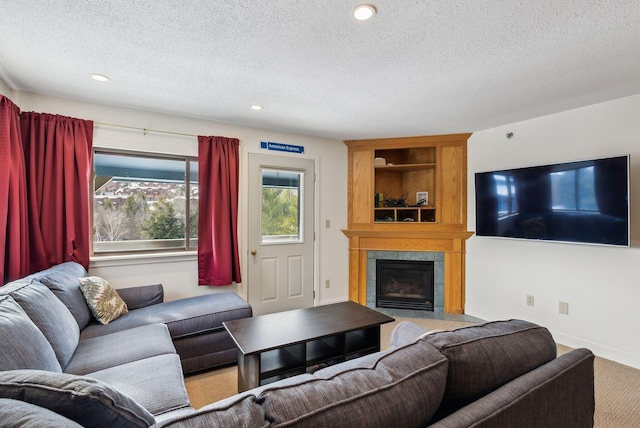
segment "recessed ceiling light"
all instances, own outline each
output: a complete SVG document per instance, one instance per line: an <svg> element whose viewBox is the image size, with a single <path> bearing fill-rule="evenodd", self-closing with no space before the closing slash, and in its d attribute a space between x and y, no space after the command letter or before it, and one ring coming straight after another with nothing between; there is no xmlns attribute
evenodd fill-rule
<svg viewBox="0 0 640 428"><path fill-rule="evenodd" d="M362 21L367 20L373 17L376 13L376 9L374 6L367 4L362 4L355 7L353 11L353 15L356 20Z"/></svg>
<svg viewBox="0 0 640 428"><path fill-rule="evenodd" d="M252 105L249 107L253 110L262 110L263 108L263 106L259 105Z"/></svg>
<svg viewBox="0 0 640 428"><path fill-rule="evenodd" d="M105 82L111 79L107 76L100 74L94 73L90 76L95 80L101 82Z"/></svg>

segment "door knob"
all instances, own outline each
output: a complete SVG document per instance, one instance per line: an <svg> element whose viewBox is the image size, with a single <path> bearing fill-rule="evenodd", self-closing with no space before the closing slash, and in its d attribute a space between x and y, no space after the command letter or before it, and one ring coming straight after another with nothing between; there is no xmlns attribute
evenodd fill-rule
<svg viewBox="0 0 640 428"><path fill-rule="evenodd" d="M253 249L250 251L250 253L253 257L254 256L257 254L257 250Z"/></svg>

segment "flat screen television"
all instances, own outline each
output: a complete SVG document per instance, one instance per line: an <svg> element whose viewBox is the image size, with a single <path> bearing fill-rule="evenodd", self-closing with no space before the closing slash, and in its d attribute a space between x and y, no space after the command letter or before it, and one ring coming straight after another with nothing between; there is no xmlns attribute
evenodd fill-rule
<svg viewBox="0 0 640 428"><path fill-rule="evenodd" d="M476 235L481 236L620 246L629 246L630 238L629 169L629 155L614 157L478 173L475 174L476 217Z"/></svg>

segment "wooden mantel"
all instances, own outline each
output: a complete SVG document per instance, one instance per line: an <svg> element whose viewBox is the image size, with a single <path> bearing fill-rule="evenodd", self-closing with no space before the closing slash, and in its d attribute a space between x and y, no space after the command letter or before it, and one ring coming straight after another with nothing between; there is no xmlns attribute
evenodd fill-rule
<svg viewBox="0 0 640 428"><path fill-rule="evenodd" d="M344 141L349 150L348 169L348 227L342 231L349 240L349 299L366 306L367 272L367 250L444 252L444 309L446 313L463 314L465 294L465 241L474 233L467 230L467 175L466 144L470 134L450 134L450 135L351 141ZM374 194L381 192L397 195L408 194L407 204L416 204L415 191L429 191L429 210L433 210L433 218L425 221L418 217L416 221L380 221L375 216L387 211L383 208L376 208ZM376 166L375 158L384 158L391 168ZM394 170L406 170L410 173L393 173Z"/></svg>

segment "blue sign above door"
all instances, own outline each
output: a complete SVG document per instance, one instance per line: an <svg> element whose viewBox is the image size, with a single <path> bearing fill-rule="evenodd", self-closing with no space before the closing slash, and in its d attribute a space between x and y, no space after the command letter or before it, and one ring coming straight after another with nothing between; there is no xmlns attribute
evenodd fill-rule
<svg viewBox="0 0 640 428"><path fill-rule="evenodd" d="M262 149L286 152L304 154L304 146L300 146L273 142L264 142L264 141L260 143Z"/></svg>

